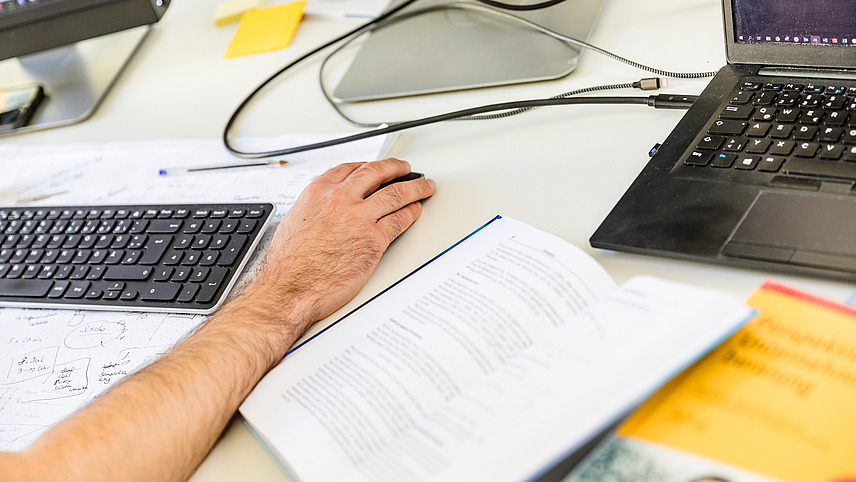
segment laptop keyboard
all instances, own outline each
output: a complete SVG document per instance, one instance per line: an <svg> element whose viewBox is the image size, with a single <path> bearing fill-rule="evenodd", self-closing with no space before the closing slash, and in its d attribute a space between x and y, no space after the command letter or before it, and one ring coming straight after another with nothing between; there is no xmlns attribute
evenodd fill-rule
<svg viewBox="0 0 856 482"><path fill-rule="evenodd" d="M710 124L706 133L698 138L694 149L686 154L682 164L689 166L726 170L753 171L769 174L773 173L815 179L836 179L856 181L856 86L850 85L809 84L744 81L730 94L730 99Z"/></svg>
<svg viewBox="0 0 856 482"><path fill-rule="evenodd" d="M223 300L265 229L274 210L272 204L177 204L173 205L137 205L38 207L0 207L0 306L51 307L110 310L209 313Z"/></svg>

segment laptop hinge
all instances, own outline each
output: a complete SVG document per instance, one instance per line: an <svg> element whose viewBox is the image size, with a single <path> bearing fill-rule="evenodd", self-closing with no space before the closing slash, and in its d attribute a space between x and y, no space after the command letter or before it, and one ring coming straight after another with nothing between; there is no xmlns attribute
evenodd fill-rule
<svg viewBox="0 0 856 482"><path fill-rule="evenodd" d="M846 80L856 80L856 71L850 70L839 69L834 70L830 69L810 69L795 67L762 67L757 74L767 76L784 76L795 77L816 78Z"/></svg>

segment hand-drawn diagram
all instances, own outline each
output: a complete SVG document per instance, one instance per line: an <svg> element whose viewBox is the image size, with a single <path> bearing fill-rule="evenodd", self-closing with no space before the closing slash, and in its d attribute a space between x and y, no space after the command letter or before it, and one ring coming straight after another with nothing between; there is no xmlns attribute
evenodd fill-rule
<svg viewBox="0 0 856 482"><path fill-rule="evenodd" d="M44 430L89 402L115 383L153 361L200 326L205 320L204 316L194 315L45 310L2 309L0 313L1 336L0 376L0 450L22 449Z"/></svg>

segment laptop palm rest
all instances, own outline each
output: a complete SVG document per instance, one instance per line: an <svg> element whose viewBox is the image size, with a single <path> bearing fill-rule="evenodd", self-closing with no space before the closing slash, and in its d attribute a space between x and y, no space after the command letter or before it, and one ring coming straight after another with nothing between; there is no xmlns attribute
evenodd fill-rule
<svg viewBox="0 0 856 482"><path fill-rule="evenodd" d="M814 194L761 191L722 249L721 254L725 256L754 259L844 271L856 271L856 200L845 199Z"/></svg>

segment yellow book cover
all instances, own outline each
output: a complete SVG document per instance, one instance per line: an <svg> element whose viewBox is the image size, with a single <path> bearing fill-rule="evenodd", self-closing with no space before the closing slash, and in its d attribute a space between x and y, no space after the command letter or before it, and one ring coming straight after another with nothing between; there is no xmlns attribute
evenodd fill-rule
<svg viewBox="0 0 856 482"><path fill-rule="evenodd" d="M661 389L621 426L619 434L673 447L783 480L836 482L856 479L856 310L808 295L774 283L765 283L747 302L757 310L757 316L741 330Z"/></svg>

